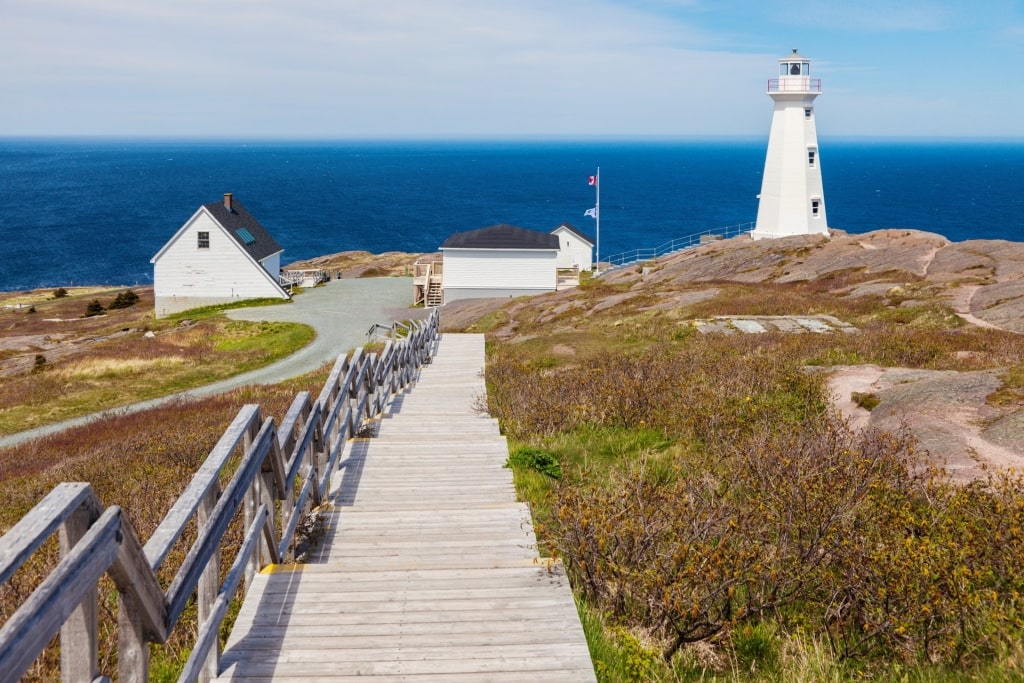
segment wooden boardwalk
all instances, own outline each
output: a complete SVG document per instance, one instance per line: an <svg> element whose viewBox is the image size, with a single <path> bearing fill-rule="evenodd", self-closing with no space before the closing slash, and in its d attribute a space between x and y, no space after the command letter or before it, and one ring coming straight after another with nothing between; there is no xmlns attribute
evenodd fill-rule
<svg viewBox="0 0 1024 683"><path fill-rule="evenodd" d="M424 368L414 389L395 398L375 437L352 441L332 486L332 509L327 516L327 532L317 554L304 565L273 565L257 576L248 593L221 661L224 681L416 681L595 681L594 673L573 598L561 567L539 558L527 505L517 502L510 470L503 468L508 448L493 419L474 410L483 393L484 336L445 334L433 362Z"/></svg>

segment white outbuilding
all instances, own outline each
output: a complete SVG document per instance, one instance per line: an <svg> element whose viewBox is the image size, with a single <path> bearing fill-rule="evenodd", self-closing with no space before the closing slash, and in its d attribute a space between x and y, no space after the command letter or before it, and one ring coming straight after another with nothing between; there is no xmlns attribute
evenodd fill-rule
<svg viewBox="0 0 1024 683"><path fill-rule="evenodd" d="M504 224L500 224L475 230L452 234L440 247L443 254L443 287L445 303L467 298L512 297L540 294L557 290L557 276L560 241L557 235Z"/></svg>
<svg viewBox="0 0 1024 683"><path fill-rule="evenodd" d="M562 269L575 269L579 271L591 271L593 267L593 253L594 243L593 239L583 233L569 223L563 223L551 232L559 239L559 253L557 259L557 268Z"/></svg>
<svg viewBox="0 0 1024 683"><path fill-rule="evenodd" d="M246 299L267 298L289 299L289 295L282 287L279 280L280 258L283 250L273 238L231 193L226 193L222 201L202 205L150 261L154 266L154 291L156 315L162 317L188 309Z"/></svg>

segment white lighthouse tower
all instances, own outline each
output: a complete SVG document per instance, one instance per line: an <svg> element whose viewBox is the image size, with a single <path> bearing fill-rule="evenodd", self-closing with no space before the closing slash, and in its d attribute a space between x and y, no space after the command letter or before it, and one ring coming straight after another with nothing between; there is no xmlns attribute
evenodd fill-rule
<svg viewBox="0 0 1024 683"><path fill-rule="evenodd" d="M779 77L768 80L768 95L775 101L755 229L751 236L756 239L807 234L828 234L825 205L813 103L821 91L821 81L810 77L810 60L800 55L795 48L792 53L780 59Z"/></svg>

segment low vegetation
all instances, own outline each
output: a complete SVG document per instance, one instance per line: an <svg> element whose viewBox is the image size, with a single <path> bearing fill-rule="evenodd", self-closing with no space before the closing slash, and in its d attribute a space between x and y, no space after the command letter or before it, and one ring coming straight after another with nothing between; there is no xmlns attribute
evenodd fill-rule
<svg viewBox="0 0 1024 683"><path fill-rule="evenodd" d="M656 309L657 296L595 283L583 288L581 300L520 303L505 308L488 350L489 407L514 443L511 460L520 494L531 502L544 547L563 559L577 592L600 679L609 681L682 680L890 680L894 681L1017 680L1024 672L1020 639L1024 630L1024 479L998 472L967 485L953 484L906 433L853 432L830 410L825 379L813 366L860 363L951 370L1007 368L999 398L1020 406L1018 372L1024 357L1018 334L966 326L935 300L892 301L885 296L837 298L818 283L741 285L714 282L715 294L672 308ZM716 315L783 315L831 314L860 328L857 334L700 334L688 321ZM595 311L610 297L620 297L619 305ZM863 395L861 405L873 406L878 397Z"/></svg>
<svg viewBox="0 0 1024 683"><path fill-rule="evenodd" d="M132 290L66 292L62 295L41 293L32 304L40 311L31 317L17 309L5 311L1 319L7 332L0 338L0 434L7 434L101 410L183 391L268 364L311 342L313 329L299 324L231 321L222 314L226 306L203 308L161 320L153 319L151 292L136 293Z"/></svg>
<svg viewBox="0 0 1024 683"><path fill-rule="evenodd" d="M258 403L264 416L280 420L298 391L318 392L327 376L327 369L279 385L248 387L203 400L176 403L124 417L110 416L28 444L0 450L0 495L6 503L0 508L0 532L5 532L47 493L61 481L90 481L105 506L120 505L143 540L148 539L240 408L246 403ZM50 543L0 589L0 624L6 621L57 561L56 543ZM174 681L188 654L196 626L193 607L167 644L153 648L151 681ZM101 640L99 649L102 671L116 670L116 593L111 582L103 581L100 593ZM36 681L59 680L59 653L55 645L47 650L25 680ZM193 527L165 563L162 579L166 588L196 533ZM229 567L242 535L238 521L226 539L222 567ZM230 466L223 479L229 478L233 470Z"/></svg>
<svg viewBox="0 0 1024 683"><path fill-rule="evenodd" d="M964 325L922 280L899 270L879 276L849 269L806 283L659 282L649 287L589 279L578 290L511 304L480 319L472 329L488 332L488 403L510 441L509 461L521 496L530 502L543 551L560 556L571 576L598 677L604 681L889 681L896 682L1013 681L1024 679L1024 479L999 471L967 484L953 484L907 432L854 431L833 415L821 367L869 363L941 370L1000 369L1003 385L988 398L991 405L1010 410L1024 406L1024 347L1016 334ZM121 504L146 539L241 404L256 401L278 418L297 389L318 389L322 372L285 385L242 390L196 403L178 404L126 418L111 418L32 444L0 452L0 529L6 529L59 480L91 480L106 504ZM138 377L161 363L200 370L223 356L267 353L267 342L289 331L235 326L213 308L168 321L166 327L131 322L132 308L110 310L117 292L93 290L26 300L43 314L2 313L16 334L54 341L26 350L0 349L0 366L42 383L70 374L48 390L139 373L122 386L145 387ZM832 315L859 328L855 334L702 334L693 321L719 315ZM0 595L2 621L55 559L51 553L16 575ZM91 351L80 360L65 356L47 318L74 318ZM154 680L171 680L187 649L177 638L154 653ZM35 681L53 679L56 653L51 650L32 674ZM106 314L82 319L82 308L96 298ZM0 376L0 394L32 396L28 383L13 391ZM886 284L862 295L847 294L870 279ZM100 611L110 625L113 600L108 593ZM877 396L861 394L859 405L877 408ZM164 345L162 354L143 354L150 343ZM116 638L111 625L101 637Z"/></svg>

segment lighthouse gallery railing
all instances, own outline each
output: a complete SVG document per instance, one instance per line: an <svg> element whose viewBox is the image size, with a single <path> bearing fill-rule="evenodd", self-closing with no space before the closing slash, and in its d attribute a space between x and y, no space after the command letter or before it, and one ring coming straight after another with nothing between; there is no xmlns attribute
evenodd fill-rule
<svg viewBox="0 0 1024 683"><path fill-rule="evenodd" d="M786 77L782 78L769 79L768 84L768 93L783 92L804 92L821 93L821 79L815 79L804 77Z"/></svg>

